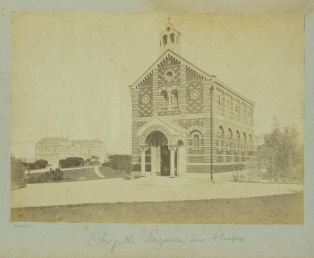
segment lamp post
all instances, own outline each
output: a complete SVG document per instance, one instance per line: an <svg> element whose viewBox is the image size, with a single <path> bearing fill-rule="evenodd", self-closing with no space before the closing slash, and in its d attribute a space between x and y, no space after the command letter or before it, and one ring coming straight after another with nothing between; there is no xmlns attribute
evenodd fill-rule
<svg viewBox="0 0 314 258"><path fill-rule="evenodd" d="M212 85L210 88L210 107L210 149L211 147L210 156L210 176L211 182L214 182L213 177L213 94L214 88Z"/></svg>

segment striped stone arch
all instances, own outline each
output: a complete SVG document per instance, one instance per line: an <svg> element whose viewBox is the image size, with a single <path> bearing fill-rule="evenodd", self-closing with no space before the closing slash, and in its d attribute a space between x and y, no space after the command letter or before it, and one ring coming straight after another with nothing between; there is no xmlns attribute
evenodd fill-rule
<svg viewBox="0 0 314 258"><path fill-rule="evenodd" d="M205 133L205 129L203 127L196 125L192 126L187 129L189 135L192 135L190 134L194 131L198 131L202 134L201 136L203 137Z"/></svg>
<svg viewBox="0 0 314 258"><path fill-rule="evenodd" d="M191 145L194 151L201 151L203 147L204 141L204 133L198 129L194 128L196 129L194 129L190 131L189 132L190 145Z"/></svg>
<svg viewBox="0 0 314 258"><path fill-rule="evenodd" d="M151 133L155 131L158 131L162 133L166 136L168 142L170 145L171 139L171 135L169 131L164 127L159 125L155 125L146 129L139 138L139 145L145 145L145 143L147 136Z"/></svg>

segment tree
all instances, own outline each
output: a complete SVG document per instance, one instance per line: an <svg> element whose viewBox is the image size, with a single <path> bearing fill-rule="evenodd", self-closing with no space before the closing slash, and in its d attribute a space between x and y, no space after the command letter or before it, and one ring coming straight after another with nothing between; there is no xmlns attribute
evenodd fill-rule
<svg viewBox="0 0 314 258"><path fill-rule="evenodd" d="M257 153L259 159L264 161L266 163L266 167L269 173L277 180L278 176L288 177L291 171L291 169L303 164L303 144L300 143L299 138L299 134L297 128L293 126L288 126L282 129L281 130L278 126L273 129L274 130L270 133L264 136L264 142ZM303 174L303 169L301 170L302 174Z"/></svg>

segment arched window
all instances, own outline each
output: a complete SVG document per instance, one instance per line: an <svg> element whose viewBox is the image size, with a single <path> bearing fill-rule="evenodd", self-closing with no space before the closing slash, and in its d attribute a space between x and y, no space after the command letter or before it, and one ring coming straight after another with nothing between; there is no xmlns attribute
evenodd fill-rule
<svg viewBox="0 0 314 258"><path fill-rule="evenodd" d="M238 130L236 132L236 139L235 137L236 143L236 150L239 151L240 147L240 134Z"/></svg>
<svg viewBox="0 0 314 258"><path fill-rule="evenodd" d="M249 146L250 154L252 154L253 150L253 139L251 134L249 134Z"/></svg>
<svg viewBox="0 0 314 258"><path fill-rule="evenodd" d="M172 33L170 36L171 42L174 43L175 39L175 35Z"/></svg>
<svg viewBox="0 0 314 258"><path fill-rule="evenodd" d="M201 132L197 130L193 130L190 135L191 135L192 144L193 150L200 150L201 148L201 142L202 136Z"/></svg>
<svg viewBox="0 0 314 258"><path fill-rule="evenodd" d="M231 150L233 146L233 134L231 129L229 127L228 132L228 137L227 135L228 144L228 151L232 151Z"/></svg>
<svg viewBox="0 0 314 258"><path fill-rule="evenodd" d="M218 105L221 105L222 103L221 99L221 95L218 95L217 98Z"/></svg>
<svg viewBox="0 0 314 258"><path fill-rule="evenodd" d="M164 91L161 91L161 94L163 98L163 106L164 108L168 108L168 94L166 90L162 90Z"/></svg>
<svg viewBox="0 0 314 258"><path fill-rule="evenodd" d="M218 91L217 94L217 100L218 110L223 113L224 113L225 109L225 97L223 92Z"/></svg>
<svg viewBox="0 0 314 258"><path fill-rule="evenodd" d="M246 148L247 140L246 134L247 133L243 132L243 140L244 148Z"/></svg>
<svg viewBox="0 0 314 258"><path fill-rule="evenodd" d="M219 126L217 134L217 147L219 151L221 151L224 144L223 145L224 137L224 131L222 126Z"/></svg>
<svg viewBox="0 0 314 258"><path fill-rule="evenodd" d="M166 45L167 43L167 35L164 35L163 38L163 44Z"/></svg>
<svg viewBox="0 0 314 258"><path fill-rule="evenodd" d="M247 137L245 132L243 132L243 141L242 152L241 157L242 155L242 161L246 161L246 157L247 141Z"/></svg>
<svg viewBox="0 0 314 258"><path fill-rule="evenodd" d="M172 108L178 108L178 89L177 91L176 89L172 91L171 94L171 104Z"/></svg>
<svg viewBox="0 0 314 258"><path fill-rule="evenodd" d="M241 143L240 145L240 143L241 139L240 134L238 130L236 130L235 135L235 162L239 162L240 161L240 157L239 155L240 153L239 152Z"/></svg>
<svg viewBox="0 0 314 258"><path fill-rule="evenodd" d="M200 146L199 142L200 140L198 135L196 133L193 137L193 148L195 149L199 149L199 144Z"/></svg>

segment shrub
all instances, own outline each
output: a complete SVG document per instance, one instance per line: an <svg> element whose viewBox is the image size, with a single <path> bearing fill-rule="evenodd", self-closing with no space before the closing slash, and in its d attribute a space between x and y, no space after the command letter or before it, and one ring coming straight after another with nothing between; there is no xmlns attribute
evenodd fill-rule
<svg viewBox="0 0 314 258"><path fill-rule="evenodd" d="M27 169L32 170L46 168L48 164L48 161L43 159L39 159L32 163L23 163Z"/></svg>
<svg viewBox="0 0 314 258"><path fill-rule="evenodd" d="M29 183L45 183L53 181L59 181L63 180L63 176L64 174L62 170L58 169L54 170L51 170L44 173L33 174L29 175L28 182Z"/></svg>
<svg viewBox="0 0 314 258"><path fill-rule="evenodd" d="M95 156L92 156L92 157L85 160L84 165L87 166L91 166L100 165L99 157Z"/></svg>
<svg viewBox="0 0 314 258"><path fill-rule="evenodd" d="M64 174L62 170L58 169L54 170L53 170L49 172L50 174L50 179L54 181L58 181L63 180L63 174Z"/></svg>
<svg viewBox="0 0 314 258"><path fill-rule="evenodd" d="M121 155L115 154L117 155L111 155L107 158L109 159L108 161L103 163L103 166L113 168L111 169L119 170L123 170L127 172L128 173L130 173L131 169L131 156L129 155Z"/></svg>
<svg viewBox="0 0 314 258"><path fill-rule="evenodd" d="M47 160L39 159L41 160L36 160L34 163L35 166L39 169L41 169L47 167L48 163L48 161Z"/></svg>
<svg viewBox="0 0 314 258"><path fill-rule="evenodd" d="M11 157L11 180L12 188L17 188L25 186L25 179L24 181L25 171L26 167L25 166L20 160L15 158L16 157Z"/></svg>
<svg viewBox="0 0 314 258"><path fill-rule="evenodd" d="M60 160L59 161L59 166L62 168L66 168L75 167L84 166L84 159L79 157L68 157L68 158Z"/></svg>

